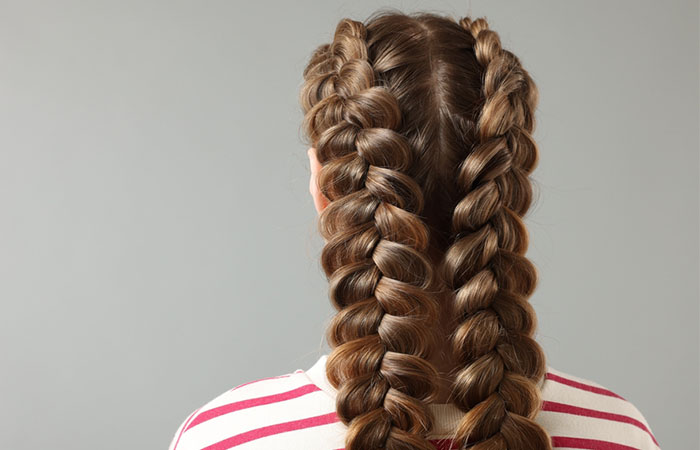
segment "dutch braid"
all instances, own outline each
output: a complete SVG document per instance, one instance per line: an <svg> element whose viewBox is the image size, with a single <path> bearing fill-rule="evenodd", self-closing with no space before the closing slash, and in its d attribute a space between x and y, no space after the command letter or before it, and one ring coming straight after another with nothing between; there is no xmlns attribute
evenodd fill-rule
<svg viewBox="0 0 700 450"><path fill-rule="evenodd" d="M419 216L425 204L420 185L408 174L415 158L406 138L396 131L401 124L402 116L397 100L379 81L368 55L365 24L345 18L337 26L332 43L318 47L304 73L306 84L300 99L306 110L304 126L315 147L322 167L319 179L320 189L330 202L321 215L318 227L326 242L320 259L330 284L330 297L338 312L331 321L327 336L332 350L327 361L327 378L338 391L336 403L338 416L348 427L345 450L434 450L427 438L433 420L426 405L435 395L436 370L427 360L431 331L439 312L439 305L431 289L435 271L425 252L429 242L428 228Z"/></svg>
<svg viewBox="0 0 700 450"><path fill-rule="evenodd" d="M534 420L541 407L540 389L546 369L544 352L533 338L537 323L535 312L528 300L537 283L537 269L524 255L529 239L522 218L533 200L529 175L537 164L538 150L532 135L538 92L532 79L514 55L501 47L500 39L483 18L455 20L428 13L377 12L365 24L344 18L337 26L332 43L319 46L307 64L300 98L305 114L303 125L322 165L318 186L330 202L320 215L319 229L326 241L320 261L330 282L330 297L337 310L326 335L332 349L326 364L328 378L338 391L335 411L348 428L345 450L434 450L427 438L433 423L428 403L434 400L440 375L429 361L436 356L451 368L451 401L465 414L453 435L462 448L485 450L551 450L549 434Z"/></svg>
<svg viewBox="0 0 700 450"><path fill-rule="evenodd" d="M535 289L538 274L535 267L525 256L529 236L522 220L531 203L532 189L528 176L538 162L537 146L531 135L534 125L533 113L538 99L538 92L529 74L511 52L503 49L498 34L489 29L485 19L462 18L460 25L473 36L475 57L483 68L483 107L478 118L475 145L460 166L457 182L464 195L455 208L452 220L454 241L444 257L443 277L455 294L454 301L460 322L452 337L453 350L459 357L459 369L454 384L453 401L465 414L455 434L462 447L477 450L551 450L551 442L547 433L534 419L541 406L540 383L546 371L545 354L533 337L537 318L527 299Z"/></svg>

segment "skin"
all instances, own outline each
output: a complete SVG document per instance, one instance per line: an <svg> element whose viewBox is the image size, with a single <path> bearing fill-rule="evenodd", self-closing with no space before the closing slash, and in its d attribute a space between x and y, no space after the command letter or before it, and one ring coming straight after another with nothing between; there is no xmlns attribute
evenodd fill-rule
<svg viewBox="0 0 700 450"><path fill-rule="evenodd" d="M431 352L432 357L428 360L436 367L440 375L439 392L436 398L432 403L449 403L449 397L454 376L450 372L456 367L452 357L448 352L446 342L449 342L449 330L441 328L438 332L432 344L434 351ZM321 193L318 184L318 177L322 166L319 162L316 156L316 148L310 147L307 151L311 173L309 183L309 191L312 197L316 209L319 214L323 211L330 201ZM450 314L446 308L443 308L440 323L445 324L450 323Z"/></svg>
<svg viewBox="0 0 700 450"><path fill-rule="evenodd" d="M321 165L316 157L316 150L313 146L306 151L309 158L311 173L309 186L309 190L314 202L315 208L319 214L328 205L328 200L320 191L318 184L318 177L321 167Z"/></svg>

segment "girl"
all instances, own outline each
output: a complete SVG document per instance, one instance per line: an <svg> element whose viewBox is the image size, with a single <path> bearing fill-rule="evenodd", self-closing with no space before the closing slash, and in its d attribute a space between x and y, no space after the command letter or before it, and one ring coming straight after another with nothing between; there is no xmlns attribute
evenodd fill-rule
<svg viewBox="0 0 700 450"><path fill-rule="evenodd" d="M240 385L196 410L183 422L173 438L170 450L278 449L321 450L425 450L463 448L478 450L619 449L660 449L647 422L635 405L599 384L551 368L534 336L538 320L528 300L537 285L537 270L525 256L529 236L522 220L532 202L530 175L538 163L538 147L532 136L539 91L516 55L505 49L484 18L458 20L427 13L407 14L386 11L374 13L367 21L340 20L331 43L317 47L306 66L300 95L311 170L310 191L319 214L319 230L325 241L320 261L329 281L330 299L337 310L326 335L332 351L309 368Z"/></svg>

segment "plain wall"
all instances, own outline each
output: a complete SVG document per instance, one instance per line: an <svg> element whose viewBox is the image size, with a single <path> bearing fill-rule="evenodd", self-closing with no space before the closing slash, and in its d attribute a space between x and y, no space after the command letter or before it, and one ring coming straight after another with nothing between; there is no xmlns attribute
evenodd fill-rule
<svg viewBox="0 0 700 450"><path fill-rule="evenodd" d="M333 311L318 260L322 242L316 234L316 213L307 189L309 172L300 130L301 113L297 100L303 66L314 47L327 41L342 16L362 20L378 7L392 6L407 12L425 10L459 16L468 14L468 1L303 1L250 2L198 1L0 1L0 356L0 448L19 450L44 448L83 449L166 448L178 426L190 412L226 390L250 380L308 368L324 352L323 331ZM698 2L689 1L473 1L471 16L484 16L531 73L540 91L535 137L540 145L540 163L534 174L538 196L526 219L531 239L528 254L541 273L537 289L531 299L539 318L538 338L552 367L602 384L633 402L647 419L664 450L699 448L698 173Z"/></svg>

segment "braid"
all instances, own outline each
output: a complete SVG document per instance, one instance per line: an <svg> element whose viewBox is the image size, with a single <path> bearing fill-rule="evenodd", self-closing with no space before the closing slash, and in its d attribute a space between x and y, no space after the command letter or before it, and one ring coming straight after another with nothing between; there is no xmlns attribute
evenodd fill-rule
<svg viewBox="0 0 700 450"><path fill-rule="evenodd" d="M537 146L531 135L534 125L533 111L538 99L538 92L530 76L513 54L502 48L498 35L487 27L487 20L464 18L458 23L474 37L474 54L483 71L483 106L478 118L474 145L459 167L457 183L464 196L454 208L452 219L454 241L443 258L442 277L453 291L458 324L451 338L459 369L454 380L453 401L465 414L456 431L456 437L462 448L495 450L500 449L544 450L552 448L548 434L534 419L541 406L539 385L546 371L545 354L533 337L536 326L536 316L528 300L537 283L537 268L524 256L528 242L527 231L521 219L531 204L532 190L528 176L537 164L538 156Z"/></svg>
<svg viewBox="0 0 700 450"><path fill-rule="evenodd" d="M437 370L427 360L432 327L438 317L439 305L431 289L435 274L426 252L429 242L428 228L419 216L425 204L420 185L409 174L415 159L410 144L398 131L402 116L397 99L382 85L368 55L367 30L362 23L344 18L337 26L332 44L321 45L314 53L304 72L305 83L300 99L305 109L304 126L317 151L317 157L322 166L319 178L320 189L330 202L320 215L319 229L326 242L321 255L322 266L329 280L330 299L338 311L329 324L327 338L332 349L326 365L328 379L337 390L336 409L340 420L348 426L345 449L350 450L435 450L427 439L433 420L426 404L436 395Z"/></svg>
<svg viewBox="0 0 700 450"><path fill-rule="evenodd" d="M330 203L321 213L319 229L326 241L320 261L330 282L330 298L337 310L326 334L332 350L326 363L327 377L337 390L336 413L347 426L346 450L434 450L427 438L433 421L428 404L437 397L437 384L451 384L451 400L464 414L453 435L463 448L483 450L552 450L550 436L535 420L542 403L540 388L547 368L543 350L533 338L538 320L529 299L537 284L537 269L525 256L529 239L523 220L533 198L529 176L538 162L538 149L532 135L538 90L516 56L502 48L498 35L488 28L485 18L456 20L423 12L410 16L390 11L373 15L365 24L344 18L338 25L332 43L317 47L305 69L300 100L305 111L304 126L322 164L318 185ZM453 371L445 381L431 363L437 355Z"/></svg>

